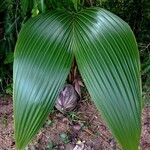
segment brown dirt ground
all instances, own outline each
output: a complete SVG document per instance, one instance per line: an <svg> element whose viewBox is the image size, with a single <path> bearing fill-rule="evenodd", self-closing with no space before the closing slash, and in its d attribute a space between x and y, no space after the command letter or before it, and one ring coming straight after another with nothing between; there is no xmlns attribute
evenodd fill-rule
<svg viewBox="0 0 150 150"><path fill-rule="evenodd" d="M54 150L53 148L48 148L48 145L51 146L53 141L55 150L71 150L75 147L77 141L84 141L84 150L119 150L119 148L107 127L104 122L101 118L92 102L90 102L88 96L85 97L79 102L76 110L66 115L64 115L55 110L53 115L49 115L48 119L41 130L28 147L27 150ZM7 96L0 98L0 150L15 150L15 143L13 137L14 132L13 130L12 101L11 97ZM150 150L150 105L146 105L143 111L142 118L142 131L140 147L141 150ZM65 140L59 137L63 134L67 135L67 138Z"/></svg>

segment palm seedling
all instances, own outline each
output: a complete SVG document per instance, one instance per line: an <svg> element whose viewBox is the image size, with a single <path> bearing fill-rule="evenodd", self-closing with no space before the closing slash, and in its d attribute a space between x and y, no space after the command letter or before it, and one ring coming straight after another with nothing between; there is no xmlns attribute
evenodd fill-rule
<svg viewBox="0 0 150 150"><path fill-rule="evenodd" d="M73 1L75 9L70 6L68 10L61 7L39 15L28 20L22 27L16 46L14 60L14 70L13 74L14 84L14 89L13 93L14 105L15 135L17 150L23 150L29 142L41 127L46 119L48 114L53 107L57 97L65 82L70 70L72 62L75 59L84 83L97 107L101 112L107 124L116 138L123 150L137 150L138 148L141 130L141 92L139 55L136 40L128 24L118 17L105 9L95 7L87 8L82 8L78 1ZM23 0L21 1L28 2L27 0Z"/></svg>

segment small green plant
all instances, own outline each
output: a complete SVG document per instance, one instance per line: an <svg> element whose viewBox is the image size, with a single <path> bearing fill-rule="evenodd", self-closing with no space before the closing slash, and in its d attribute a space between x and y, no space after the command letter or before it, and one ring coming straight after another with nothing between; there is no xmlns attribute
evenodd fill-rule
<svg viewBox="0 0 150 150"><path fill-rule="evenodd" d="M79 120L80 119L81 119L76 112L72 111L67 113L67 117L73 122L75 122Z"/></svg>
<svg viewBox="0 0 150 150"><path fill-rule="evenodd" d="M60 136L60 138L64 144L66 144L70 142L69 137L66 133L61 133Z"/></svg>
<svg viewBox="0 0 150 150"><path fill-rule="evenodd" d="M53 123L53 121L48 119L46 123L47 126L51 126Z"/></svg>
<svg viewBox="0 0 150 150"><path fill-rule="evenodd" d="M56 150L55 147L56 147L54 142L50 140L47 145L47 149L50 150Z"/></svg>
<svg viewBox="0 0 150 150"><path fill-rule="evenodd" d="M8 124L7 117L7 115L5 114L1 116L0 119L0 123L6 128Z"/></svg>
<svg viewBox="0 0 150 150"><path fill-rule="evenodd" d="M11 83L7 85L6 90L5 89L6 94L8 94L12 96L13 94L13 84Z"/></svg>

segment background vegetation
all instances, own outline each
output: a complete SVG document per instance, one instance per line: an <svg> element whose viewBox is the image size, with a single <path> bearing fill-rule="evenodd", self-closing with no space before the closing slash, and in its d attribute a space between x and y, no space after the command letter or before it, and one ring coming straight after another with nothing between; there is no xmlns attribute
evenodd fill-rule
<svg viewBox="0 0 150 150"><path fill-rule="evenodd" d="M21 27L28 18L35 16L39 13L47 11L57 7L65 7L69 6L68 9L72 6L67 4L71 2L68 0L57 0L57 4L55 0L36 0L32 1L28 4L23 4L25 9L24 8L22 12L21 4L20 0L0 0L0 38L0 90L0 94L12 94L12 72L13 54L15 47L16 40ZM144 98L148 101L150 94L150 28L149 30L150 24L150 0L85 0L84 5L87 6L97 6L105 8L116 14L129 23L136 37L139 47L140 54L141 58L142 69L141 73L142 75L142 79ZM83 0L81 2L82 5ZM60 4L63 3L63 5Z"/></svg>

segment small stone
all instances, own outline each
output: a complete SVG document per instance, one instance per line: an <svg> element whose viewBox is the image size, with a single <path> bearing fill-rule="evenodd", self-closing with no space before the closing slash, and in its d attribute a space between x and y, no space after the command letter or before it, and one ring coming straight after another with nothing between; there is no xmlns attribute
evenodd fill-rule
<svg viewBox="0 0 150 150"><path fill-rule="evenodd" d="M65 145L65 149L68 150L73 150L74 146L71 144L69 143Z"/></svg>
<svg viewBox="0 0 150 150"><path fill-rule="evenodd" d="M80 124L77 124L73 125L73 130L75 133L80 131L81 129L81 125Z"/></svg>

